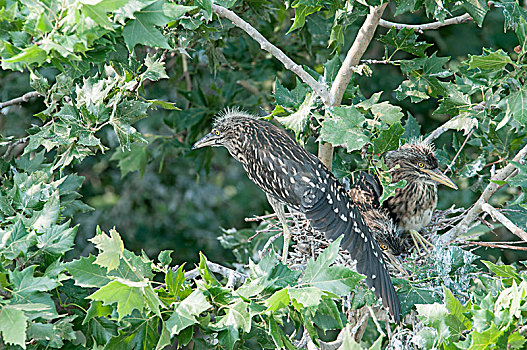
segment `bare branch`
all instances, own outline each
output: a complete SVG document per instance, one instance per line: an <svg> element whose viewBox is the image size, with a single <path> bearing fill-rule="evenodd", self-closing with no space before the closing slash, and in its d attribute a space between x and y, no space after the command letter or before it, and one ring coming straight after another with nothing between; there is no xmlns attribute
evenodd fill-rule
<svg viewBox="0 0 527 350"><path fill-rule="evenodd" d="M234 285L235 282L243 282L249 277L244 274L219 264L208 261L207 264L208 268L214 273L217 273L227 278L228 278L228 284ZM185 272L185 279L194 279L200 275L198 267L190 271Z"/></svg>
<svg viewBox="0 0 527 350"><path fill-rule="evenodd" d="M474 133L474 129L472 129L469 133L465 139L463 143L450 163L445 171L445 174L451 171L451 169L453 166L460 153L468 141L468 140L472 135Z"/></svg>
<svg viewBox="0 0 527 350"><path fill-rule="evenodd" d="M348 51L345 59L341 66L333 83L329 95L329 107L340 106L343 96L351 78L353 72L352 68L360 63L360 60L368 47L372 39L383 12L387 5L386 3L376 7L370 8L370 12L359 30L354 42ZM333 146L329 143L324 144L320 141L318 149L318 157L330 171L332 168Z"/></svg>
<svg viewBox="0 0 527 350"><path fill-rule="evenodd" d="M25 148L28 138L26 137L27 138L22 138L15 141L9 144L6 151L3 156L3 159L7 161L10 160L12 154L15 149L20 145L24 145L22 149Z"/></svg>
<svg viewBox="0 0 527 350"><path fill-rule="evenodd" d="M438 127L431 132L429 136L427 136L424 140L424 142L431 143L435 140L445 132L450 129L443 126L443 125L447 124L446 123Z"/></svg>
<svg viewBox="0 0 527 350"><path fill-rule="evenodd" d="M229 19L232 23L247 33L252 38L259 43L262 49L270 53L283 64L285 68L293 72L319 96L325 104L328 102L328 91L325 85L318 82L299 65L297 64L291 59L281 50L272 44L260 33L253 27L233 12L219 5L213 4L212 7L213 12L219 16Z"/></svg>
<svg viewBox="0 0 527 350"><path fill-rule="evenodd" d="M492 181L505 181L516 169L512 163L510 163L501 169L492 177L491 181L487 186L479 198L474 204L466 213L461 221L454 227L444 234L441 238L441 241L444 245L453 240L463 233L467 231L471 225L482 211L483 204L487 203L490 197L497 192L500 187L501 186ZM524 146L516 155L513 159L513 161L520 162L527 154L527 146Z"/></svg>
<svg viewBox="0 0 527 350"><path fill-rule="evenodd" d="M520 246L516 246L509 244L499 244L488 242L468 241L464 242L463 241L463 245L468 246L480 246L493 248L502 249L507 249L523 251L527 251L527 247ZM526 243L524 242L509 242L512 243Z"/></svg>
<svg viewBox="0 0 527 350"><path fill-rule="evenodd" d="M522 240L527 242L527 233L521 229L517 226L497 209L485 202L482 206L482 210L487 213L491 215L492 219L501 223L512 233L517 236Z"/></svg>
<svg viewBox="0 0 527 350"><path fill-rule="evenodd" d="M329 106L333 107L340 105L345 91L351 78L353 72L352 67L358 65L363 55L370 43L383 13L388 3L385 3L379 6L370 8L370 12L359 30L354 42L349 50L343 63L337 74L330 91Z"/></svg>
<svg viewBox="0 0 527 350"><path fill-rule="evenodd" d="M14 105L21 104L27 102L32 98L41 96L41 94L35 91L34 91L26 93L22 96L13 99L5 102L0 102L0 110L6 107Z"/></svg>
<svg viewBox="0 0 527 350"><path fill-rule="evenodd" d="M387 28L394 28L398 29L409 28L419 32L426 30L431 30L438 29L442 27L452 25L469 22L474 19L467 13L464 14L456 17L447 19L443 22L438 21L430 23L413 25L409 24L396 23L381 19L378 25Z"/></svg>

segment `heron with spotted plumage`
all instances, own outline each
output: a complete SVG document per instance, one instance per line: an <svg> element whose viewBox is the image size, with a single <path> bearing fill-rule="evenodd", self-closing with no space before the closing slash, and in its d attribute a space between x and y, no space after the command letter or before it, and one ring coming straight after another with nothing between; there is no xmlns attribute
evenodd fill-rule
<svg viewBox="0 0 527 350"><path fill-rule="evenodd" d="M284 236L284 245L281 260L286 263L291 232L286 223L284 205L305 215L312 228L323 233L328 240L334 240L343 235L341 246L356 262L357 271L365 275L367 284L382 301L396 321L400 323L400 303L386 268L382 252L360 212L343 187L333 175L317 157L308 152L297 143L282 129L271 123L237 110L227 110L214 121L212 131L199 140L193 145L193 149L209 146L217 147L224 146L234 158L240 162L251 180L265 192L269 201L283 226Z"/></svg>
<svg viewBox="0 0 527 350"><path fill-rule="evenodd" d="M416 139L401 146L396 150L388 152L385 157L385 162L390 170L393 183L402 180L407 180L404 188L396 189L394 196L387 199L384 203L395 223L400 231L409 231L413 241L418 250L422 247L426 251L433 245L418 233L431 222L433 212L437 206L437 184L442 184L457 190L456 184L439 169L439 164L434 152L433 145L422 140Z"/></svg>

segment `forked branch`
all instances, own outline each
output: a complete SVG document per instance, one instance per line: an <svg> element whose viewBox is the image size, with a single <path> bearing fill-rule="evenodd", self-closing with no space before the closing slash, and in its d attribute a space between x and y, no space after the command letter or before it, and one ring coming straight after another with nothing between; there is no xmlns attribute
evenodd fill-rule
<svg viewBox="0 0 527 350"><path fill-rule="evenodd" d="M5 102L0 102L0 110L6 107L14 105L21 104L27 102L32 98L41 96L41 94L35 91L34 91L26 93L22 96L13 99Z"/></svg>
<svg viewBox="0 0 527 350"><path fill-rule="evenodd" d="M516 168L512 163L510 163L500 170L491 178L491 182L486 187L481 195L471 208L467 211L463 218L460 222L441 237L441 242L445 244L449 243L468 230L471 225L482 212L484 204L487 203L491 196L499 190L500 186L497 182L505 181L512 175ZM519 162L525 158L527 154L527 146L524 146L516 155L512 161Z"/></svg>
<svg viewBox="0 0 527 350"><path fill-rule="evenodd" d="M285 68L293 72L317 94L326 105L328 102L328 91L325 85L318 82L299 65L290 58L281 50L267 40L264 36L248 23L233 12L219 5L213 4L212 7L213 12L219 16L229 19L232 23L247 33L252 38L259 43L262 49L270 53L283 64Z"/></svg>

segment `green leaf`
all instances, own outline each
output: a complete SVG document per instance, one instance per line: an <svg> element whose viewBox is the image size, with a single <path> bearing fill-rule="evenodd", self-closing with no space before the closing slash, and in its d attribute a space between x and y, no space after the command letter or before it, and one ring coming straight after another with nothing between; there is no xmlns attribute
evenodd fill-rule
<svg viewBox="0 0 527 350"><path fill-rule="evenodd" d="M201 276L208 286L221 286L221 285L217 279L210 271L207 264L207 259L204 254L201 252L199 253L200 257L199 270Z"/></svg>
<svg viewBox="0 0 527 350"><path fill-rule="evenodd" d="M25 316L23 311L19 310L13 309L11 305L4 305L0 307L0 332L3 337L3 341L7 344L18 345L25 349L27 348L25 342L27 327L27 322L28 318Z"/></svg>
<svg viewBox="0 0 527 350"><path fill-rule="evenodd" d="M478 68L482 70L497 71L502 71L507 64L514 64L510 58L507 53L502 50L492 51L484 48L482 55L471 55L468 63L469 65L469 69L473 69Z"/></svg>
<svg viewBox="0 0 527 350"><path fill-rule="evenodd" d="M172 296L177 297L179 296L181 289L182 286L185 279L183 268L184 268L184 264L178 268L176 272L174 272L171 268L165 276L165 282L167 286L168 291Z"/></svg>
<svg viewBox="0 0 527 350"><path fill-rule="evenodd" d="M140 171L140 177L142 178L146 167L148 156L148 150L149 144L142 144L132 143L129 149L117 149L113 155L112 154L111 160L119 160L118 164L121 172L121 178L132 172Z"/></svg>
<svg viewBox="0 0 527 350"><path fill-rule="evenodd" d="M171 335L176 335L187 327L197 323L196 316L197 316L208 309L213 306L208 303L203 292L199 290L195 290L186 298L183 301L176 303L173 314L170 317L166 322L166 325L169 330Z"/></svg>
<svg viewBox="0 0 527 350"><path fill-rule="evenodd" d="M169 78L166 72L164 63L161 59L155 60L152 56L148 55L145 59L145 65L147 68L144 73L141 74L141 81L148 80L153 81L157 81L161 79L167 79Z"/></svg>
<svg viewBox="0 0 527 350"><path fill-rule="evenodd" d="M329 245L319 256L316 260L310 259L307 264L305 272L301 282L321 290L330 292L337 295L342 296L349 294L356 285L364 276L355 272L344 266L338 265L330 266L336 259L339 249L342 236Z"/></svg>
<svg viewBox="0 0 527 350"><path fill-rule="evenodd" d="M513 280L517 282L515 283L520 283L521 281L520 277L514 267L510 265L496 265L489 261L482 260L482 262L486 265L489 270L497 275L497 276L504 277L508 284L511 284Z"/></svg>
<svg viewBox="0 0 527 350"><path fill-rule="evenodd" d="M150 104L146 102L144 102L126 99L117 105L116 112L110 119L110 121L119 140L122 149L130 149L130 143L134 141L144 141L144 138L138 133L136 129L131 126L134 123L146 117L146 112Z"/></svg>
<svg viewBox="0 0 527 350"><path fill-rule="evenodd" d="M50 197L48 201L44 205L43 209L39 212L38 212L32 217L37 219L32 223L32 228L39 232L43 232L57 222L59 215L59 206L60 202L59 197L59 192L55 191Z"/></svg>
<svg viewBox="0 0 527 350"><path fill-rule="evenodd" d="M522 87L521 89L508 97L507 102L507 113L512 114L515 119L523 125L527 125L527 87Z"/></svg>
<svg viewBox="0 0 527 350"><path fill-rule="evenodd" d="M308 93L305 98L304 102L300 105L297 111L285 117L275 117L281 124L294 131L297 135L302 132L303 132L309 120L311 113L311 109L314 108L315 94Z"/></svg>
<svg viewBox="0 0 527 350"><path fill-rule="evenodd" d="M293 302L293 304L298 311L301 311L305 308L314 307L318 307L321 302L322 296L327 294L318 288L314 287L302 287L296 286L288 289L288 293Z"/></svg>
<svg viewBox="0 0 527 350"><path fill-rule="evenodd" d="M90 303L90 306L86 312L86 315L82 323L84 325L94 318L97 317L102 317L109 316L113 310L111 306L107 305L103 305L101 301L100 301L95 300Z"/></svg>
<svg viewBox="0 0 527 350"><path fill-rule="evenodd" d="M83 1L82 9L83 13L92 19L98 24L103 27L107 29L113 30L112 24L107 16L107 12L111 12L118 9L127 4L130 0L103 0L93 5L89 4L88 1Z"/></svg>
<svg viewBox="0 0 527 350"><path fill-rule="evenodd" d="M401 107L392 105L386 101L372 105L371 110L372 113L375 118L378 118L383 121L389 125L391 125L400 121L404 115L401 111Z"/></svg>
<svg viewBox="0 0 527 350"><path fill-rule="evenodd" d="M488 6L487 1L483 0L466 0L461 3L461 5L471 16L476 24L477 24L480 28L486 15L489 10Z"/></svg>
<svg viewBox="0 0 527 350"><path fill-rule="evenodd" d="M425 42L420 42L416 41L418 37L413 29L409 28L405 28L398 30L395 28L391 28L386 35L381 35L379 40L383 43L391 45L395 47L395 51L404 51L420 57L425 57L425 50L432 45Z"/></svg>
<svg viewBox="0 0 527 350"><path fill-rule="evenodd" d="M108 272L117 268L120 264L120 259L122 255L124 249L124 245L122 240L119 234L115 229L111 229L110 232L110 237L103 232L102 232L91 239L89 239L96 247L99 251L99 254L96 259L95 263L101 266L106 268Z"/></svg>
<svg viewBox="0 0 527 350"><path fill-rule="evenodd" d="M405 131L401 138L404 140L411 140L412 138L416 138L420 136L421 135L421 131L420 126L416 119L410 114L408 112L408 117L404 125L404 127Z"/></svg>
<svg viewBox="0 0 527 350"><path fill-rule="evenodd" d="M44 234L37 236L37 247L42 251L49 254L62 254L72 249L74 244L74 239L77 233L78 225L74 227L69 228L70 221L68 221L62 225L55 225L45 231Z"/></svg>
<svg viewBox="0 0 527 350"><path fill-rule="evenodd" d="M382 94L382 92L378 92L373 94L372 95L370 98L360 102L361 103L356 104L355 107L364 109L366 111L371 109L373 105L377 104Z"/></svg>
<svg viewBox="0 0 527 350"><path fill-rule="evenodd" d="M195 3L207 13L209 21L212 17L212 0L195 0Z"/></svg>
<svg viewBox="0 0 527 350"><path fill-rule="evenodd" d="M391 126L387 129L381 131L379 135L373 142L374 149L374 153L378 154L382 154L388 151L397 149L399 146L399 142L404 132L404 128L402 126L400 122L396 122Z"/></svg>
<svg viewBox="0 0 527 350"><path fill-rule="evenodd" d="M2 242L0 242L0 251L3 256L7 259L12 260L16 258L21 255L25 255L30 247L34 244L36 240L36 236L33 232L29 233L27 232L23 223L22 219L18 219L16 223L12 226L10 230L6 231L0 231L0 235L2 238Z"/></svg>
<svg viewBox="0 0 527 350"><path fill-rule="evenodd" d="M127 22L123 29L123 37L127 46L130 51L138 44L142 44L146 46L162 48L167 49L171 49L167 39L157 27L163 27L171 20L176 19L168 17L163 6L165 2L163 0L159 0L154 3L134 13L135 19ZM167 14L174 8L167 7Z"/></svg>
<svg viewBox="0 0 527 350"><path fill-rule="evenodd" d="M99 288L109 283L111 280L108 276L106 268L95 263L96 257L90 254L88 257L81 257L80 259L64 264L65 267L73 277L77 286L88 288L95 287Z"/></svg>
<svg viewBox="0 0 527 350"><path fill-rule="evenodd" d="M140 288L147 286L147 282L135 282L127 281L125 285L123 280L119 281L113 281L104 286L86 298L101 301L105 305L117 304L118 321L120 322L124 316L131 315L133 310L143 311L145 302L144 294Z"/></svg>
<svg viewBox="0 0 527 350"><path fill-rule="evenodd" d="M301 104L305 102L308 91L301 82L297 78L296 83L296 87L291 91L281 85L277 79L274 86L274 93L273 95L276 101L276 104L285 108L298 108Z"/></svg>
<svg viewBox="0 0 527 350"><path fill-rule="evenodd" d="M468 350L482 350L494 348L498 339L504 332L498 329L494 323L491 323L491 326L487 329L481 332L475 331L471 332L472 341Z"/></svg>
<svg viewBox="0 0 527 350"><path fill-rule="evenodd" d="M327 118L323 121L320 136L320 140L331 143L335 146L344 146L349 151L361 149L365 144L369 142L369 138L363 132L362 125L365 120L364 116L354 107L336 107L331 112L332 116L331 118Z"/></svg>
<svg viewBox="0 0 527 350"><path fill-rule="evenodd" d="M47 58L46 50L45 51L35 44L35 45L24 49L17 54L7 59L2 59L3 63L24 63L28 65L35 63L40 66Z"/></svg>
<svg viewBox="0 0 527 350"><path fill-rule="evenodd" d="M286 34L288 34L297 29L299 29L303 27L307 16L319 10L319 7L307 6L302 4L298 4L293 6L295 13L295 17L293 23L293 24Z"/></svg>
<svg viewBox="0 0 527 350"><path fill-rule="evenodd" d="M245 333L249 333L251 330L251 320L252 316L250 312L248 311L249 307L248 303L238 298L234 303L227 306L226 309L226 313L217 323L217 327L227 327L232 326L235 330L242 329Z"/></svg>
<svg viewBox="0 0 527 350"><path fill-rule="evenodd" d="M516 29L523 21L527 21L527 11L519 5L518 1L514 0L500 0L493 5L498 8L502 8L505 19L505 27L511 29Z"/></svg>
<svg viewBox="0 0 527 350"><path fill-rule="evenodd" d="M288 293L288 289L284 288L275 292L273 295L266 300L267 310L273 312L286 307L288 306L290 301L290 297Z"/></svg>
<svg viewBox="0 0 527 350"><path fill-rule="evenodd" d="M25 298L36 292L47 291L56 288L59 284L59 282L46 276L42 277L34 277L34 271L37 266L30 266L21 271L15 270L9 272L9 278L13 286L13 294L18 298Z"/></svg>

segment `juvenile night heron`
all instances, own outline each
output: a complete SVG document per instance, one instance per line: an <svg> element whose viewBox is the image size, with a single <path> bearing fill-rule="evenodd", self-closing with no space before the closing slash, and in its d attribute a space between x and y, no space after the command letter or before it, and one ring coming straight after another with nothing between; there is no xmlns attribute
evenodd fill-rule
<svg viewBox="0 0 527 350"><path fill-rule="evenodd" d="M420 140L415 140L402 146L397 150L388 152L385 157L385 164L391 169L392 181L397 182L404 179L408 182L404 188L396 189L394 196L389 198L384 202L384 206L388 209L397 227L402 231L409 231L416 247L422 246L428 252L427 245L434 246L417 232L428 225L431 220L433 212L437 205L437 184L443 184L454 189L458 188L449 178L438 169L438 162L434 154L433 145Z"/></svg>
<svg viewBox="0 0 527 350"><path fill-rule="evenodd" d="M343 187L319 159L300 146L283 130L270 123L236 110L228 110L215 120L212 131L194 144L193 149L209 146L224 146L234 158L240 162L250 178L254 182L265 192L270 203L277 214L284 228L284 247L282 258L286 262L288 246L291 236L284 215L284 204L293 209L305 214L313 228L323 233L331 241L342 235L341 247L349 252L350 256L356 260L356 270L366 276L366 282L389 310L396 322L400 323L400 303L386 268L381 251L358 209L353 203Z"/></svg>
<svg viewBox="0 0 527 350"><path fill-rule="evenodd" d="M396 257L403 253L403 248L400 234L391 216L389 211L380 204L380 198L383 192L383 188L376 176L361 171L348 191L348 194L354 204L358 208L384 255L386 260L390 261L394 267L404 274L408 274L401 266Z"/></svg>

